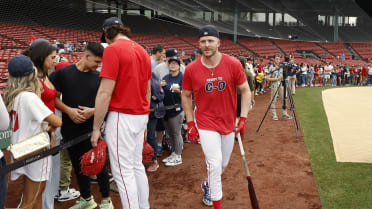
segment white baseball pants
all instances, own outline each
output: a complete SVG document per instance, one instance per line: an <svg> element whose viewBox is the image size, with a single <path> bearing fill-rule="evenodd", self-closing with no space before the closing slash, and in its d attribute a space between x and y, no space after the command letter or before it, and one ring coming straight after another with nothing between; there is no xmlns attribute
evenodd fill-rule
<svg viewBox="0 0 372 209"><path fill-rule="evenodd" d="M106 141L109 151L111 170L118 187L121 199L123 209L149 209L149 188L147 176L142 161L142 154L144 139L144 133L148 120L148 115L133 115L115 112L109 112L106 124L105 134L106 136L105 142Z"/></svg>
<svg viewBox="0 0 372 209"><path fill-rule="evenodd" d="M221 176L224 170L228 164L230 159L234 144L234 136L235 136L234 132L226 135L222 135L215 131L201 130L199 128L199 133L201 145L206 159L208 178L208 182L212 201L217 201L222 199L223 192L222 191L222 185Z"/></svg>

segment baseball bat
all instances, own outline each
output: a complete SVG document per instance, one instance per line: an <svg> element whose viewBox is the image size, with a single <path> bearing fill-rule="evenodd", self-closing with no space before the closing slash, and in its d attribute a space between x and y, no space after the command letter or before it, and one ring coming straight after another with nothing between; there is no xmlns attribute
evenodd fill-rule
<svg viewBox="0 0 372 209"><path fill-rule="evenodd" d="M259 209L259 206L255 191L250 174L247 162L245 156L245 154L240 134L237 135L237 136L241 154L243 160L245 171L247 181L248 185L248 189L251 203L252 209Z"/></svg>

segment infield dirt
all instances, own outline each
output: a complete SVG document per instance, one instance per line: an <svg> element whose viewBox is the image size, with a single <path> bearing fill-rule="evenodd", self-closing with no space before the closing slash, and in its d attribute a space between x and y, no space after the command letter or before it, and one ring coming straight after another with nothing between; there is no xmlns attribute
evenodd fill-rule
<svg viewBox="0 0 372 209"><path fill-rule="evenodd" d="M285 120L281 118L281 109L277 110L279 121L272 121L269 112L258 135L256 130L270 101L270 93L268 92L263 95L256 96L256 103L248 118L247 126L243 142L250 171L261 209L322 209L310 162L301 131L299 133L299 140L296 139L292 120ZM204 157L200 145L192 144L185 144L182 156L183 164L175 167L165 167L161 160L170 153L166 153L159 159L160 167L156 172L148 174L150 189L150 204L152 209L197 209L210 208L203 205L202 200L201 182L206 176L206 169ZM229 165L223 175L223 194L222 207L226 209L250 209L248 189L238 144L236 141ZM6 208L16 208L21 196L23 182L21 178L14 182L9 182L7 195ZM74 205L75 200L62 203L55 202L55 209L65 209ZM122 208L118 193L110 192L116 209ZM99 185L91 185L96 202L100 203ZM72 187L77 188L76 180L73 174ZM281 107L281 102L277 101L277 108ZM7 153L7 161L9 164L9 154Z"/></svg>

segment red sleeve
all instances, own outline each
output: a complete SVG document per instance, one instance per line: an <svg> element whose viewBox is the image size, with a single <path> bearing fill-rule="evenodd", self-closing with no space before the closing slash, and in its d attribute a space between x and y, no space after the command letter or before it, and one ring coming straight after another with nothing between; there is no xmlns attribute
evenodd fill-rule
<svg viewBox="0 0 372 209"><path fill-rule="evenodd" d="M100 77L103 77L111 79L116 81L119 71L119 59L113 47L107 47L104 52L102 60L102 69L100 75Z"/></svg>
<svg viewBox="0 0 372 209"><path fill-rule="evenodd" d="M148 59L146 60L148 60L147 64L148 74L148 80L152 79L152 68L151 63L151 59L148 55ZM146 55L147 57L147 54Z"/></svg>
<svg viewBox="0 0 372 209"><path fill-rule="evenodd" d="M234 77L235 83L237 86L241 85L245 82L247 81L244 71L243 67L242 66L238 60L235 61L238 61L234 63L234 68L233 66L234 73Z"/></svg>
<svg viewBox="0 0 372 209"><path fill-rule="evenodd" d="M191 74L191 70L190 66L187 66L185 70L184 75L182 82L182 89L185 90L191 90L189 91L193 90L192 85Z"/></svg>

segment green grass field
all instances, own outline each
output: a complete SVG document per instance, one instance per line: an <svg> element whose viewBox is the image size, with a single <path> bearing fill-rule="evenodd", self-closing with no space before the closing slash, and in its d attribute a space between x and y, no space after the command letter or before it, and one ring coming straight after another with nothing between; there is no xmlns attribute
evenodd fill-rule
<svg viewBox="0 0 372 209"><path fill-rule="evenodd" d="M327 88L319 87L316 88L309 88L296 90L296 95L293 96L297 114L311 162L322 205L324 209L372 209L372 165L364 163L336 163L332 140L326 115L323 107L322 96L322 91Z"/></svg>

